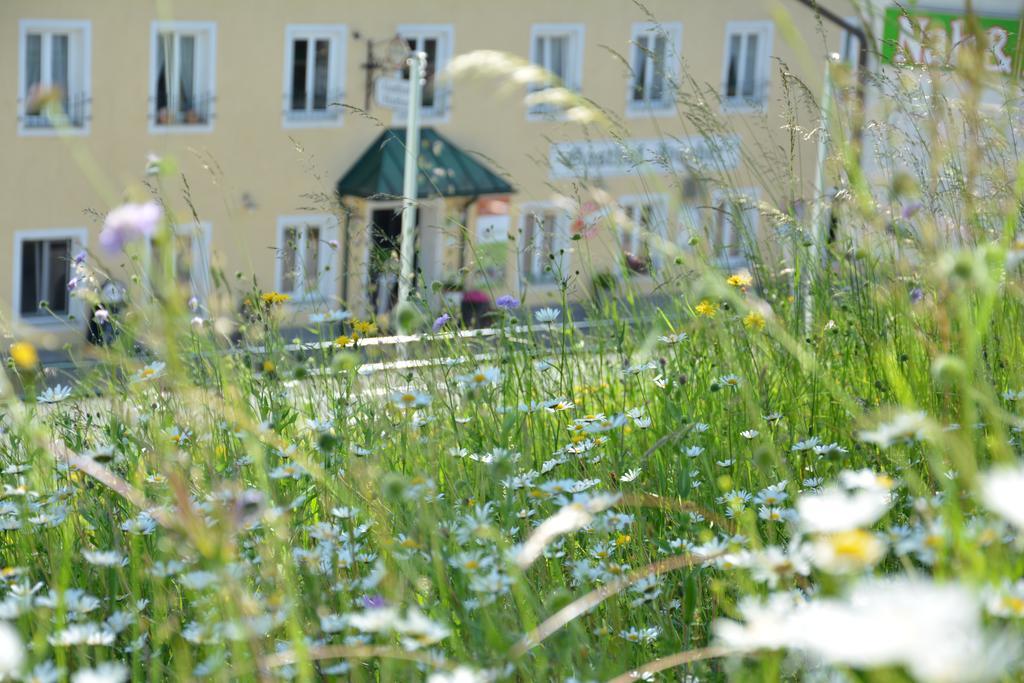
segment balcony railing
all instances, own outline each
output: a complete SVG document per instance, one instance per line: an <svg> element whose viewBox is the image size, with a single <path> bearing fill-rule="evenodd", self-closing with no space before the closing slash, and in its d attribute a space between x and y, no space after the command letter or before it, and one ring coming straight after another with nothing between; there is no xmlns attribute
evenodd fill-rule
<svg viewBox="0 0 1024 683"><path fill-rule="evenodd" d="M33 110L26 110L22 118L23 127L27 129L49 129L64 126L75 128L83 128L88 120L88 112L91 98L84 93L71 96L65 99L59 99L44 103Z"/></svg>
<svg viewBox="0 0 1024 683"><path fill-rule="evenodd" d="M154 104L154 123L158 126L201 126L208 125L211 121L214 96L208 92L197 95L189 100L181 100L170 105L158 106Z"/></svg>

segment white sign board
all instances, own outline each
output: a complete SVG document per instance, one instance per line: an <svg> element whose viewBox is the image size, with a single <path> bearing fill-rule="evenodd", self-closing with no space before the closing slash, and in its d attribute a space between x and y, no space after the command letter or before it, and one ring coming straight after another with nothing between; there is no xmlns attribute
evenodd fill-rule
<svg viewBox="0 0 1024 683"><path fill-rule="evenodd" d="M737 136L722 136L706 137L697 136L683 139L636 139L557 143L551 145L549 156L550 176L553 180L585 177L606 177L645 173L683 172L690 168L711 171L725 171L737 168L740 161L740 142Z"/></svg>
<svg viewBox="0 0 1024 683"><path fill-rule="evenodd" d="M375 80L375 99L381 106L398 111L404 111L408 109L409 103L409 80L393 77L380 77Z"/></svg>

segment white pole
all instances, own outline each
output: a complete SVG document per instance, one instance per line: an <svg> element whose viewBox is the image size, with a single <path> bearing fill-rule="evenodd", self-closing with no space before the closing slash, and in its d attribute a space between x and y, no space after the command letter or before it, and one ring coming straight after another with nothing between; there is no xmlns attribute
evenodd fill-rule
<svg viewBox="0 0 1024 683"><path fill-rule="evenodd" d="M831 54L826 64L822 97L820 108L820 124L817 149L817 164L814 188L814 202L812 206L811 227L812 231L811 250L813 257L804 264L802 279L805 287L804 330L805 336L810 336L813 321L813 278L818 270L827 266L826 247L822 242L828 231L822 223L830 217L824 210L825 175L829 138L829 130L833 95L832 70L834 63L839 62L839 54Z"/></svg>
<svg viewBox="0 0 1024 683"><path fill-rule="evenodd" d="M408 58L409 70L409 99L406 128L403 197L403 205L400 252L401 268L399 283L398 305L402 306L407 302L414 283L415 230L416 218L418 155L420 140L420 112L422 100L423 76L426 59L426 52L415 52Z"/></svg>

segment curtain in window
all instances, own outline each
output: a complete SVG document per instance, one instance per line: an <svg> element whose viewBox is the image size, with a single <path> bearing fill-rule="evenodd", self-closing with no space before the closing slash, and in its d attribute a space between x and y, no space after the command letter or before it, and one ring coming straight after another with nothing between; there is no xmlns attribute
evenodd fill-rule
<svg viewBox="0 0 1024 683"><path fill-rule="evenodd" d="M68 105L70 96L68 79L69 61L69 36L65 34L53 34L51 38L51 87L59 89L64 113L69 111Z"/></svg>
<svg viewBox="0 0 1024 683"><path fill-rule="evenodd" d="M39 105L31 101L42 80L42 36L38 34L27 34L26 39L25 86L26 90L24 95L29 106L25 109L27 114L34 115L39 113Z"/></svg>
<svg viewBox="0 0 1024 683"><path fill-rule="evenodd" d="M281 287L283 292L288 293L293 293L296 289L296 269L298 260L297 255L299 244L299 234L297 229L293 227L289 227L284 230L283 236L284 240L282 257L282 268Z"/></svg>
<svg viewBox="0 0 1024 683"><path fill-rule="evenodd" d="M534 244L537 220L535 214L528 214L524 220L522 235L520 237L522 247L521 258L521 272L527 277L532 278L534 269L534 256L535 244Z"/></svg>
<svg viewBox="0 0 1024 683"><path fill-rule="evenodd" d="M157 74L155 112L157 123L169 123L169 120L163 120L168 114L170 103L171 82L168 65L172 64L173 37L169 34L163 33L158 35L157 44Z"/></svg>
<svg viewBox="0 0 1024 683"><path fill-rule="evenodd" d="M312 109L322 111L327 109L328 101L328 82L330 43L325 39L316 40L314 71L313 76L313 98Z"/></svg>
<svg viewBox="0 0 1024 683"><path fill-rule="evenodd" d="M550 38L550 44L551 52L549 70L566 84L567 75L566 60L566 46L567 38L560 36L554 36Z"/></svg>
<svg viewBox="0 0 1024 683"><path fill-rule="evenodd" d="M651 88L649 99L653 101L661 101L665 93L666 65L666 36L659 35L654 38L653 61L653 70Z"/></svg>
<svg viewBox="0 0 1024 683"><path fill-rule="evenodd" d="M425 73L425 81L422 104L425 108L434 106L435 100L435 72L437 64L437 57L438 41L433 38L428 38L423 40L423 51L427 54Z"/></svg>
<svg viewBox="0 0 1024 683"><path fill-rule="evenodd" d="M633 69L633 82L632 99L635 101L644 101L646 93L645 90L645 85L647 70L647 62L648 40L648 36L638 36L635 42L634 48Z"/></svg>
<svg viewBox="0 0 1024 683"><path fill-rule="evenodd" d="M745 70L742 91L742 95L747 98L754 98L756 93L756 86L755 79L759 37L755 32L747 36L747 42L745 60Z"/></svg>
<svg viewBox="0 0 1024 683"><path fill-rule="evenodd" d="M179 39L179 87L180 99L178 107L178 112L185 113L196 108L195 76L195 37L182 35Z"/></svg>
<svg viewBox="0 0 1024 683"><path fill-rule="evenodd" d="M309 224L306 229L303 267L304 293L309 294L319 291L319 276L320 228Z"/></svg>
<svg viewBox="0 0 1024 683"><path fill-rule="evenodd" d="M550 262L553 266L558 260L558 251L560 247L560 236L558 232L560 228L561 218L559 214L553 213L546 213L543 218L542 229L542 241L537 269L537 278L541 280L549 280L555 278L555 272L545 272L545 266ZM550 259L554 256L555 260Z"/></svg>
<svg viewBox="0 0 1024 683"><path fill-rule="evenodd" d="M537 65L546 68L547 63L546 54L546 38L543 36L538 36L535 40L535 60Z"/></svg>
<svg viewBox="0 0 1024 683"><path fill-rule="evenodd" d="M729 57L726 84L726 97L733 98L738 94L740 52L742 48L742 36L738 34L732 34L729 39Z"/></svg>

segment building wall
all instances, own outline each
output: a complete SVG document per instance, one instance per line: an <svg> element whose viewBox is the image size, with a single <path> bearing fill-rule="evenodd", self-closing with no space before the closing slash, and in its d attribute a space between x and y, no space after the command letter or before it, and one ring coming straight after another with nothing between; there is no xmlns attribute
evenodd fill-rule
<svg viewBox="0 0 1024 683"><path fill-rule="evenodd" d="M345 103L364 107L366 37L385 41L402 24L446 24L453 30L453 55L486 48L528 57L532 24L563 23L583 24L585 39L580 93L610 113L611 129L563 121L529 121L522 99L526 88L491 78L459 80L451 84L450 111L442 120L428 122L463 149L481 154L516 187L510 222L515 233L522 206L563 196L568 205L579 204L579 182L549 178L550 143L626 135L631 138L682 137L699 134L699 126L674 110L665 116L631 115L626 111L628 68L618 55L629 55L632 24L651 20L682 23L682 70L698 84L721 88L726 24L731 21L776 21L775 6L787 12L797 39L776 25L771 53L806 81L810 92L820 91L823 53L839 49L840 37L796 2L650 0L644 9L626 0L575 0L557 3L526 0L514 4L465 0L397 1L373 5L313 0L283 3L270 0L131 2L124 0L7 0L0 4L0 299L0 312L9 322L13 317L15 238L17 231L84 227L92 257L119 277L128 277L120 265L130 260L103 254L96 243L104 214L126 198L146 196L144 169L148 153L174 158L185 181L171 177L164 188L171 210L186 223L193 207L210 229L212 258L237 289L236 273L256 277L262 289L275 288L279 216L312 213L340 213L332 195L335 183L385 126L404 123L374 103L365 115L349 110L338 127L287 128L282 123L286 26L290 24L344 24L347 29L345 60ZM20 20L51 19L90 21L91 119L86 133L63 136L18 134ZM209 132L151 132L150 94L153 20L210 21L216 25L216 114ZM761 199L784 203L807 194L807 186L793 186L772 156L786 157L787 136L778 67L773 61L765 111L730 114L713 102L708 109L738 133L745 157L759 163L760 171L743 165L731 174L733 186L757 188ZM663 192L668 198L670 223L675 224L682 191L678 174L644 173L605 178L595 183L614 198ZM366 247L366 202L352 200L348 306L365 307L361 259ZM614 257L607 238L572 241L573 264L613 271ZM797 148L798 165L809 180L815 152L810 142ZM445 268L457 267L456 231L447 228ZM35 325L31 332L50 331L52 343L70 337L59 325ZM515 259L510 258L507 281L494 289L517 290ZM555 292L532 287L527 298L539 304ZM805 103L797 107L805 125L813 126L815 112ZM680 96L688 109L698 96L687 83ZM823 3L848 16L854 13L846 1ZM454 215L461 202L446 203Z"/></svg>

